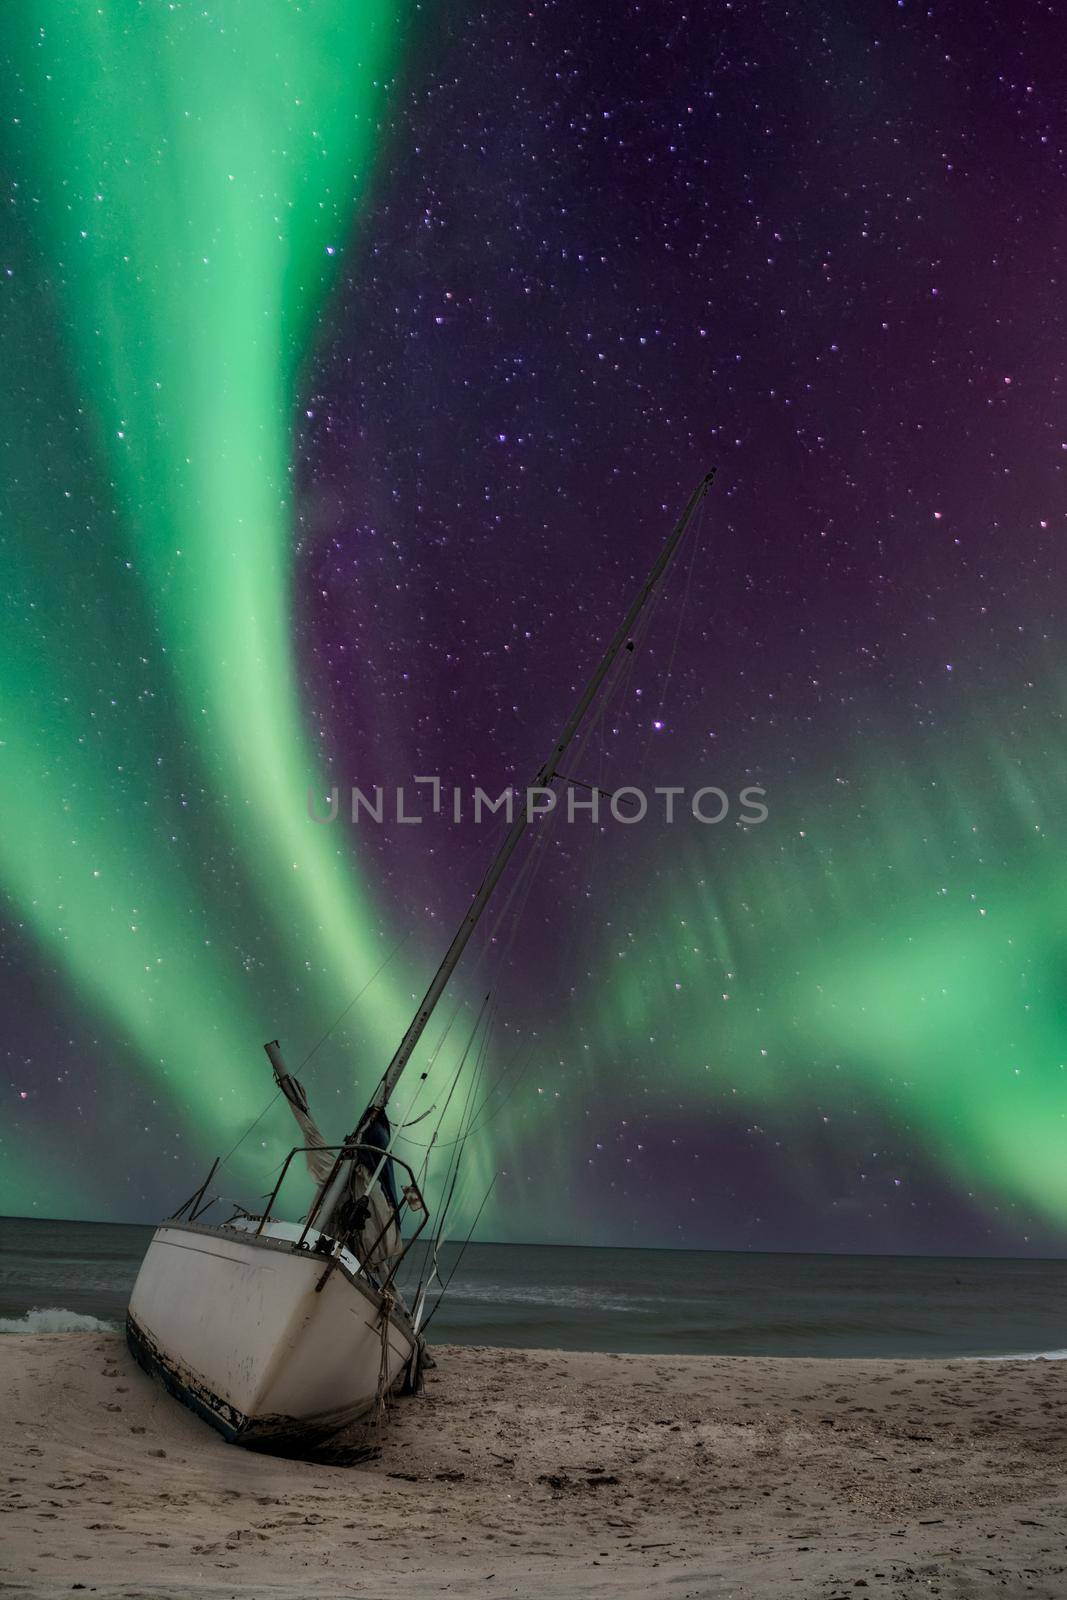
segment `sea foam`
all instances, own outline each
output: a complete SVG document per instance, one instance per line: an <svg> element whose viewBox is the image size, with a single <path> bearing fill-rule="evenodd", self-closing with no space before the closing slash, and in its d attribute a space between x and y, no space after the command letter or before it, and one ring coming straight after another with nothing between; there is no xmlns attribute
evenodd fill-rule
<svg viewBox="0 0 1067 1600"><path fill-rule="evenodd" d="M41 1308L34 1307L19 1318L0 1318L0 1334L50 1334L76 1332L115 1332L115 1324L90 1315L58 1307Z"/></svg>
<svg viewBox="0 0 1067 1600"><path fill-rule="evenodd" d="M969 1358L974 1360L993 1361L1028 1361L1045 1360L1050 1361L1067 1359L1067 1350L1059 1349L1045 1351L990 1355L981 1355Z"/></svg>

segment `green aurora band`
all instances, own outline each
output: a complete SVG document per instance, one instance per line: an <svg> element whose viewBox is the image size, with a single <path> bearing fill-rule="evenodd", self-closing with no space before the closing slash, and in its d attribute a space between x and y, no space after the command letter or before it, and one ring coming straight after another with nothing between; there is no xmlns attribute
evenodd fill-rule
<svg viewBox="0 0 1067 1600"><path fill-rule="evenodd" d="M1062 723L1067 699L1045 662L1047 696L1032 694L1029 715L986 713L954 727L951 747L911 736L903 749L888 728L871 744L879 753L842 752L832 776L771 798L771 819L742 841L678 835L676 854L652 895L619 910L595 980L600 1004L586 1034L599 1060L623 1062L640 1045L670 1053L673 1094L650 1082L650 1095L687 1112L776 1121L790 1132L773 1154L786 1190L802 1198L813 1181L812 1152L823 1133L871 1176L886 1177L885 1162L847 1131L858 1105L878 1106L888 1125L913 1129L957 1191L990 1213L1016 1210L1018 1240L1025 1243L1027 1219L1053 1233L1067 1221L1067 1009L1065 1005L1067 872L1063 863L1062 797L1067 790L1067 760L1046 731ZM909 1204L907 1160L897 1204Z"/></svg>
<svg viewBox="0 0 1067 1600"><path fill-rule="evenodd" d="M329 0L263 11L240 0L213 6L210 19L196 7L99 7L58 1L16 7L3 21L19 91L6 144L19 204L5 311L8 607L3 644L5 699L1 872L17 914L75 988L209 1146L228 1143L262 1105L265 1081L257 1044L280 1016L308 1040L378 968L385 950L365 891L330 837L290 803L316 765L303 725L291 630L291 433L302 359L375 154L375 113L400 40L390 5ZM379 1056L393 1045L407 1013L386 973L362 1019L365 1045ZM0 1206L17 1211L48 1151L31 1138L9 1154ZM45 1198L49 1207L107 1208L106 1191L84 1193L81 1175ZM231 955L240 930L262 923L272 931L242 964ZM123 1124L121 1087L106 1087L116 1132Z"/></svg>

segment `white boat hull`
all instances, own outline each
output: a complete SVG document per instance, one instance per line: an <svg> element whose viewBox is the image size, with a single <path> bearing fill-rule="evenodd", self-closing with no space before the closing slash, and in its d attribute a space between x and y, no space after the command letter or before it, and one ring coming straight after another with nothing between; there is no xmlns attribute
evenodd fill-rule
<svg viewBox="0 0 1067 1600"><path fill-rule="evenodd" d="M294 1249L291 1240L233 1228L171 1222L156 1229L131 1296L126 1333L132 1353L144 1368L231 1441L262 1449L295 1450L322 1442L376 1407L382 1376L387 1390L414 1379L418 1340L401 1306L385 1301L351 1257L333 1267L315 1250Z"/></svg>

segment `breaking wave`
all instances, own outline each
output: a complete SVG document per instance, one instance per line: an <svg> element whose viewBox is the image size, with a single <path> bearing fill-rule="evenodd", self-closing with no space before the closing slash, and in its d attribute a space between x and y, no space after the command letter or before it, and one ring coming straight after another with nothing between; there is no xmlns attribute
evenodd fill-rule
<svg viewBox="0 0 1067 1600"><path fill-rule="evenodd" d="M33 1308L18 1318L0 1318L0 1334L48 1334L78 1332L116 1332L115 1323L63 1308L51 1307L47 1308Z"/></svg>
<svg viewBox="0 0 1067 1600"><path fill-rule="evenodd" d="M1067 1360L1067 1350L1062 1349L1044 1351L991 1355L982 1355L971 1358L976 1360L995 1361L1058 1360Z"/></svg>

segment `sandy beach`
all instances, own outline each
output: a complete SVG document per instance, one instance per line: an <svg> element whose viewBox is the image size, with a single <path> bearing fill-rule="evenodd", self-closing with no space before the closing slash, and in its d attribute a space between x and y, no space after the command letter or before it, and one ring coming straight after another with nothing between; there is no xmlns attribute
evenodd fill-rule
<svg viewBox="0 0 1067 1600"><path fill-rule="evenodd" d="M1067 1595L1067 1365L1063 1362L924 1362L625 1356L441 1347L423 1397L394 1404L375 1459L353 1465L285 1461L234 1449L156 1388L131 1361L120 1336L87 1333L0 1338L2 1433L0 1592L21 1595L227 1597L496 1596L962 1596Z"/></svg>

